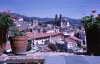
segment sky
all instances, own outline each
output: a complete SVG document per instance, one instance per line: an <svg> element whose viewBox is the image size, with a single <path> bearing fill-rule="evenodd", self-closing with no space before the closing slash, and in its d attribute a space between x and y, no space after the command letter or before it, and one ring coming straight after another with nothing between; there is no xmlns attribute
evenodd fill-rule
<svg viewBox="0 0 100 64"><path fill-rule="evenodd" d="M30 17L34 17L32 16L36 17L40 17L42 18L46 17L50 18L54 18L57 13L58 15L62 14L62 16L76 19L79 19L86 15L90 15L92 10L96 10L97 11L96 14L99 14L100 12L100 0L0 0L0 12L4 11L5 10L11 10L11 13L16 13L24 15Z"/></svg>

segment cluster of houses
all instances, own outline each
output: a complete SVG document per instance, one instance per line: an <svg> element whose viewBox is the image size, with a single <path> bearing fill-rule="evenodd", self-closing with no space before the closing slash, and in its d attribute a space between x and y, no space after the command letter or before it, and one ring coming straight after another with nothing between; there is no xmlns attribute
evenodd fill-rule
<svg viewBox="0 0 100 64"><path fill-rule="evenodd" d="M15 24L19 29L21 31L25 33L25 35L29 37L28 40L30 41L28 41L31 45L32 49L33 48L38 45L39 46L43 46L42 49L43 50L44 45L55 44L53 45L60 44L64 44L66 45L66 48L70 50L73 50L73 52L84 52L84 48L82 47L86 46L85 38L85 34L84 29L80 29L74 26L70 25L70 24L67 18L65 16L62 20L62 15L60 15L59 19L57 15L55 17L55 22L57 22L57 25L47 24L47 26L41 26L39 25L39 21L37 20L33 20L30 22L26 22L22 19L24 18L19 17L19 19L15 20L17 19L14 19L15 23ZM68 43L66 44L64 43Z"/></svg>

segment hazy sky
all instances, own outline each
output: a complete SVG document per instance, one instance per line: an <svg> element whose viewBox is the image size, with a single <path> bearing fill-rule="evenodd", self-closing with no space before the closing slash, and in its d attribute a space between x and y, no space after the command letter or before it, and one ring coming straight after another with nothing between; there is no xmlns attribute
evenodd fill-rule
<svg viewBox="0 0 100 64"><path fill-rule="evenodd" d="M99 12L100 14L100 0L0 0L0 12L2 12L4 10L11 10L11 12L16 13L17 13L31 17L33 16L38 17L43 17L41 18L46 17L54 17L56 13L57 15L62 14L62 16L64 16L72 18L77 18L75 19L80 18L81 18L85 15L82 14L88 15L91 14L91 10L96 10L98 14Z"/></svg>

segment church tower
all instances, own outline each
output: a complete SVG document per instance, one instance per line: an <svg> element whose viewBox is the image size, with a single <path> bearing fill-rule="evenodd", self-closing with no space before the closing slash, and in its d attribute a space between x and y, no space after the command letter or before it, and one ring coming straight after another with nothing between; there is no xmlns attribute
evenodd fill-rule
<svg viewBox="0 0 100 64"><path fill-rule="evenodd" d="M57 26L61 27L62 17L61 13L58 19L58 15L55 15L55 19L56 25Z"/></svg>

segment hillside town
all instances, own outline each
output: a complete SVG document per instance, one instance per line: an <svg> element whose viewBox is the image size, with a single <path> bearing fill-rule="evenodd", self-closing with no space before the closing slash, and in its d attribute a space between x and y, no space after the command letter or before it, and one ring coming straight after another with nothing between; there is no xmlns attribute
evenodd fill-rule
<svg viewBox="0 0 100 64"><path fill-rule="evenodd" d="M99 0L0 0L0 64L100 64L100 5Z"/></svg>
<svg viewBox="0 0 100 64"><path fill-rule="evenodd" d="M58 17L58 15L55 15L55 20L53 21L57 23L55 25L51 24L43 24L39 25L39 22L41 21L35 20L34 19L29 22L25 22L22 17L18 17L17 19L15 18L13 18L15 24L15 28L16 27L27 36L28 36L28 50L26 51L35 50L36 52L39 51L37 52L55 51L59 52L74 53L85 53L86 51L86 41L84 28L82 26L78 26L72 25L68 22L71 22L66 18L68 17L62 17L61 13ZM11 52L11 50L10 46L6 46L8 47L6 51L9 52ZM10 29L9 34L8 36L10 36L8 37L12 36L12 32ZM8 41L9 43L9 40Z"/></svg>
<svg viewBox="0 0 100 64"><path fill-rule="evenodd" d="M40 64L44 63L44 58L45 60L46 56L52 56L52 55L56 56L56 55L58 56L63 55L61 56L78 55L82 55L86 54L87 50L86 40L85 31L83 27L84 26L74 24L70 24L70 22L67 17L63 17L62 14L58 15L56 13L54 20L53 19L54 24L50 23L41 23L41 21L37 20L24 21L24 19L23 17L15 16L11 16L11 20L14 22L12 27L9 28L8 35L7 34L8 39L7 40L5 49L2 48L2 45L1 47L1 51L2 49L0 56L1 54L0 59L1 59L0 62L4 64L5 63L7 64L12 63L21 63L26 62L26 64L32 62L31 64L37 63L37 64L42 63ZM3 12L4 16L5 15L9 13ZM33 59L35 60L37 60L33 63ZM1 38L3 38L2 36ZM19 59L20 57L20 61ZM1 32L2 34L2 31Z"/></svg>
<svg viewBox="0 0 100 64"><path fill-rule="evenodd" d="M34 64L49 64L53 62L50 61L56 60L53 63L60 63L63 62L63 64L66 64L66 61L70 62L75 61L79 63L80 60L87 63L84 59L85 58L89 61L94 62L96 61L97 57L92 58L93 54L94 56L95 54L94 52L96 51L96 55L99 53L95 50L89 49L89 45L87 46L86 36L86 32L83 26L84 25L78 24L71 24L69 19L61 14L58 15L58 14L55 15L54 20L51 21L54 23L44 23L44 21L41 22L41 21L34 19L33 19L29 21L25 21L23 17L17 16L9 16L8 12L7 14L6 12L8 11L3 11L2 14L0 21L3 22L3 20L8 19L8 25L6 22L3 26L3 23L0 23L2 27L4 28L9 25L9 27L11 22L12 26L10 27L9 28L9 32L8 30L7 35L3 35L6 34L6 31L3 32L4 29L1 30L0 32L2 35L1 37L0 35L1 40L0 41L2 43L0 47L1 47L0 56L0 64ZM91 57L86 55L89 55L86 53L90 52ZM94 41L98 42L98 38ZM8 39L3 39L6 37ZM90 43L92 40L90 38ZM8 16L6 19L6 15ZM10 17L12 18L9 19L9 17ZM3 15L4 18L2 18ZM95 36L94 34L93 38ZM89 37L91 38L93 36ZM91 47L91 48L95 49L92 47ZM92 61L91 60L91 59L94 60ZM10 23L9 22L10 19ZM4 46L5 44L5 48ZM98 16L99 18L99 15ZM56 58L58 59L55 59ZM75 60L72 60L73 59ZM58 61L59 59L59 62Z"/></svg>

